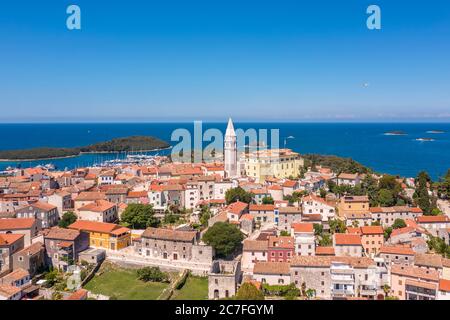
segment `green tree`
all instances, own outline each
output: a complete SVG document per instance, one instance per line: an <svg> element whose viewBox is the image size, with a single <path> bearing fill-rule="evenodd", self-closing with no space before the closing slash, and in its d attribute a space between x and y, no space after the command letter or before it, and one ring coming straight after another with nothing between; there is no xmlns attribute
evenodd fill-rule
<svg viewBox="0 0 450 320"><path fill-rule="evenodd" d="M290 235L289 231L283 230L280 232L280 236L290 236Z"/></svg>
<svg viewBox="0 0 450 320"><path fill-rule="evenodd" d="M413 197L416 204L418 206L422 209L425 215L430 215L433 209L432 200L429 194L428 184L431 180L429 176L426 172L423 171L418 174L418 176L416 179L416 189Z"/></svg>
<svg viewBox="0 0 450 320"><path fill-rule="evenodd" d="M346 227L345 222L339 219L330 219L329 222L330 229L331 233L345 233L346 229Z"/></svg>
<svg viewBox="0 0 450 320"><path fill-rule="evenodd" d="M439 197L443 199L450 199L450 170L449 168L445 176L440 179L440 182L436 183L436 187L437 191Z"/></svg>
<svg viewBox="0 0 450 320"><path fill-rule="evenodd" d="M232 188L226 191L225 196L225 197L227 204L230 204L239 201L247 203L251 203L252 202L253 194L244 190L244 189L240 187L235 187L237 188Z"/></svg>
<svg viewBox="0 0 450 320"><path fill-rule="evenodd" d="M328 233L323 233L319 240L319 246L332 246L332 239L330 234Z"/></svg>
<svg viewBox="0 0 450 320"><path fill-rule="evenodd" d="M62 217L58 224L58 226L62 228L66 228L70 225L74 223L77 219L77 217L75 213L71 211L67 211L69 212L65 212Z"/></svg>
<svg viewBox="0 0 450 320"><path fill-rule="evenodd" d="M380 206L385 207L389 207L394 205L396 200L392 191L387 189L380 189L378 192L378 202Z"/></svg>
<svg viewBox="0 0 450 320"><path fill-rule="evenodd" d="M163 221L164 224L173 224L177 223L180 219L179 215L171 213L169 213L164 216Z"/></svg>
<svg viewBox="0 0 450 320"><path fill-rule="evenodd" d="M327 191L325 189L321 188L319 191L320 196L321 198L325 198L327 194Z"/></svg>
<svg viewBox="0 0 450 320"><path fill-rule="evenodd" d="M143 204L129 204L125 210L122 214L121 219L122 222L134 229L144 229L148 227L156 227L159 225L159 221L154 215L153 205Z"/></svg>
<svg viewBox="0 0 450 320"><path fill-rule="evenodd" d="M436 254L440 254L441 255L445 258L450 258L450 246L442 239L438 237L430 236L430 238L427 243L431 251L432 249Z"/></svg>
<svg viewBox="0 0 450 320"><path fill-rule="evenodd" d="M397 218L392 225L392 229L396 229L403 228L407 226L404 220L402 219Z"/></svg>
<svg viewBox="0 0 450 320"><path fill-rule="evenodd" d="M169 278L168 275L160 270L159 267L145 267L137 270L138 279L143 281L146 282L169 282Z"/></svg>
<svg viewBox="0 0 450 320"><path fill-rule="evenodd" d="M322 235L323 231L323 226L322 224L314 223L313 226L314 230L314 234L317 236L318 236Z"/></svg>
<svg viewBox="0 0 450 320"><path fill-rule="evenodd" d="M261 290L260 290L254 285L252 283L246 282L247 283L243 283L237 292L236 296L234 297L238 300L264 300L264 296Z"/></svg>
<svg viewBox="0 0 450 320"><path fill-rule="evenodd" d="M384 229L384 236L385 240L389 239L390 236L393 230L393 228L391 227L386 227L388 228Z"/></svg>
<svg viewBox="0 0 450 320"><path fill-rule="evenodd" d="M265 196L262 200L262 204L274 204L274 200L273 198L269 196Z"/></svg>
<svg viewBox="0 0 450 320"><path fill-rule="evenodd" d="M206 227L208 224L209 219L211 218L211 214L210 209L208 206L204 205L201 208L200 214L200 218L199 219L202 226Z"/></svg>
<svg viewBox="0 0 450 320"><path fill-rule="evenodd" d="M225 257L234 252L243 240L243 235L239 229L234 225L227 222L217 222L207 230L203 236L202 240L207 244L212 246L215 250L216 254L219 256Z"/></svg>

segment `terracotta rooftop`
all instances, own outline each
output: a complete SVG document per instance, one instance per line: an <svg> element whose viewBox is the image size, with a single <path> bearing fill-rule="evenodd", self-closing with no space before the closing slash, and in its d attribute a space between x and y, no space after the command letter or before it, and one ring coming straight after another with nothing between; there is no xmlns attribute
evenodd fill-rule
<svg viewBox="0 0 450 320"><path fill-rule="evenodd" d="M285 236L278 236L280 237L274 236L270 236L268 239L270 248L284 248L289 249L294 248L295 244L295 241L293 237Z"/></svg>
<svg viewBox="0 0 450 320"><path fill-rule="evenodd" d="M8 298L17 294L22 291L20 288L14 286L8 285L0 285L0 295L5 297Z"/></svg>
<svg viewBox="0 0 450 320"><path fill-rule="evenodd" d="M314 233L314 230L313 223L292 223L291 226L292 229L294 229L294 232L301 233Z"/></svg>
<svg viewBox="0 0 450 320"><path fill-rule="evenodd" d="M70 295L66 300L86 300L88 295L88 291L84 289L79 289Z"/></svg>
<svg viewBox="0 0 450 320"><path fill-rule="evenodd" d="M1 280L9 282L16 281L24 278L30 275L29 272L24 269L20 268L17 269L4 276Z"/></svg>
<svg viewBox="0 0 450 320"><path fill-rule="evenodd" d="M196 237L197 233L196 231L184 231L176 230L161 228L147 228L144 232L141 237L144 238L148 238L164 240L189 242L194 241L195 237Z"/></svg>
<svg viewBox="0 0 450 320"><path fill-rule="evenodd" d="M39 201L30 204L31 207L39 209L47 212L57 208L57 207L48 203L43 202Z"/></svg>
<svg viewBox="0 0 450 320"><path fill-rule="evenodd" d="M123 227L120 226L120 225L109 223L90 221L82 220L78 220L71 225L67 228L83 231L96 232L101 233L105 233L112 234L113 231ZM131 229L125 228L129 231Z"/></svg>
<svg viewBox="0 0 450 320"><path fill-rule="evenodd" d="M239 214L243 211L247 209L248 205L249 204L242 202L238 201L233 203L232 203L227 207L227 211L235 214Z"/></svg>
<svg viewBox="0 0 450 320"><path fill-rule="evenodd" d="M330 267L333 262L347 263L348 264L355 268L366 268L370 266L374 266L375 264L374 260L367 257L346 257L340 256L342 257L330 256L294 256L291 262L291 266L298 267Z"/></svg>
<svg viewBox="0 0 450 320"><path fill-rule="evenodd" d="M442 291L446 292L450 292L450 280L442 279L440 279L439 282L439 290Z"/></svg>
<svg viewBox="0 0 450 320"><path fill-rule="evenodd" d="M267 251L268 249L268 241L260 240L248 240L248 239L243 241L243 251Z"/></svg>
<svg viewBox="0 0 450 320"><path fill-rule="evenodd" d="M437 223L450 222L448 217L445 215L440 215L438 216L421 216L417 217L417 222L420 223Z"/></svg>
<svg viewBox="0 0 450 320"><path fill-rule="evenodd" d="M290 263L286 262L256 262L253 269L253 274L279 274L286 275L290 274Z"/></svg>
<svg viewBox="0 0 450 320"><path fill-rule="evenodd" d="M114 206L115 208L115 204L105 200L95 200L94 202L86 204L86 205L79 208L78 210L81 211L104 212L113 208Z"/></svg>
<svg viewBox="0 0 450 320"><path fill-rule="evenodd" d="M383 235L384 233L383 228L380 226L363 226L360 228L363 235L379 234Z"/></svg>
<svg viewBox="0 0 450 320"><path fill-rule="evenodd" d="M297 214L302 212L300 207L286 206L288 207L279 207L279 209L278 209L280 214Z"/></svg>
<svg viewBox="0 0 450 320"><path fill-rule="evenodd" d="M383 246L381 247L379 252L385 254L389 254L408 255L414 255L415 253L412 248L411 248L407 246L395 245L397 246Z"/></svg>
<svg viewBox="0 0 450 320"><path fill-rule="evenodd" d="M49 230L49 231L45 236L45 238L53 239L70 241L74 241L80 234L81 233L77 230L71 229L66 229L58 227L54 227Z"/></svg>
<svg viewBox="0 0 450 320"><path fill-rule="evenodd" d="M44 250L44 246L42 242L35 242L29 246L19 251L19 254L28 256L33 255L38 253L42 250Z"/></svg>
<svg viewBox="0 0 450 320"><path fill-rule="evenodd" d="M249 207L249 211L273 211L275 208L275 206L271 204L260 205L254 204L250 204Z"/></svg>
<svg viewBox="0 0 450 320"><path fill-rule="evenodd" d="M102 192L88 191L84 191L86 192L81 192L75 199L75 201L88 201L103 200L106 198L106 194Z"/></svg>
<svg viewBox="0 0 450 320"><path fill-rule="evenodd" d="M28 229L32 228L32 227L36 221L36 219L32 218L11 218L7 219L0 219L0 230L17 230Z"/></svg>
<svg viewBox="0 0 450 320"><path fill-rule="evenodd" d="M24 238L24 234L8 234L0 233L0 245L8 245L13 243L23 238Z"/></svg>
<svg viewBox="0 0 450 320"><path fill-rule="evenodd" d="M335 245L356 245L361 246L362 244L360 235L354 234L347 234L335 233L334 236L335 241Z"/></svg>
<svg viewBox="0 0 450 320"><path fill-rule="evenodd" d="M411 266L402 264L393 264L391 267L391 274L394 274L402 276L414 278L419 279L423 279L437 282L439 278L439 275L437 271L423 268L415 266Z"/></svg>
<svg viewBox="0 0 450 320"><path fill-rule="evenodd" d="M323 246L317 246L315 252L316 256L334 256L335 254L334 248L331 246L327 247Z"/></svg>
<svg viewBox="0 0 450 320"><path fill-rule="evenodd" d="M440 255L436 254L422 254L418 253L415 255L414 264L417 266L423 266L437 268L441 268L443 267L442 262L442 258Z"/></svg>

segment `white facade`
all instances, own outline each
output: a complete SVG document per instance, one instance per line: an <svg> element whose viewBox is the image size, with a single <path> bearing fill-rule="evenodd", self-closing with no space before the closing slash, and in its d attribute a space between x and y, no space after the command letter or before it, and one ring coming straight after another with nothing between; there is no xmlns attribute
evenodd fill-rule
<svg viewBox="0 0 450 320"><path fill-rule="evenodd" d="M199 191L196 185L188 185L186 189L183 191L185 192L184 199L184 207L187 209L194 209L199 201Z"/></svg>
<svg viewBox="0 0 450 320"><path fill-rule="evenodd" d="M230 181L222 181L220 182L215 182L213 189L214 195L213 194L213 199L218 200L224 200L226 191L232 188L233 188L233 183Z"/></svg>
<svg viewBox="0 0 450 320"><path fill-rule="evenodd" d="M302 202L302 211L304 215L313 214L321 214L324 221L328 221L330 219L334 219L336 210L335 211L335 207L328 204L324 202L315 200L316 199L313 199L309 198Z"/></svg>
<svg viewBox="0 0 450 320"><path fill-rule="evenodd" d="M293 232L295 233L293 233L295 240L295 251L296 255L307 256L314 256L315 254L315 238L314 233Z"/></svg>

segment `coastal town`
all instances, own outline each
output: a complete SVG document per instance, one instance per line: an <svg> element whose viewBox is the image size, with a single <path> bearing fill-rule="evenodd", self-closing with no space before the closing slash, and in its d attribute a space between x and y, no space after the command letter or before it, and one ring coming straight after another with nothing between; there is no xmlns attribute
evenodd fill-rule
<svg viewBox="0 0 450 320"><path fill-rule="evenodd" d="M170 156L134 156L131 161L112 161L105 165L62 170L49 167L9 168L0 178L0 300L30 300L197 299L278 300L282 299L323 300L450 300L450 172L434 183L425 171L415 177L403 177L374 172L351 161L328 161L318 157L307 157L287 148L238 151L234 125L230 118L225 132L223 155L208 162L183 163L172 161Z"/></svg>

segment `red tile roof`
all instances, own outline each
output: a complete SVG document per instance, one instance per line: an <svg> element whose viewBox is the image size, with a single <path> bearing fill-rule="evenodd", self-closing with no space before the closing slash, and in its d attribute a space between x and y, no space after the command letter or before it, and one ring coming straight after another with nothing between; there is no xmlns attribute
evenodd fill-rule
<svg viewBox="0 0 450 320"><path fill-rule="evenodd" d="M335 240L335 244L338 245L357 245L361 246L361 238L359 235L355 234L346 234L336 233L335 235L334 233Z"/></svg>
<svg viewBox="0 0 450 320"><path fill-rule="evenodd" d="M249 204L242 202L239 201L232 203L227 207L227 211L235 214L239 214L243 212L243 211L247 209L248 205Z"/></svg>
<svg viewBox="0 0 450 320"><path fill-rule="evenodd" d="M3 245L8 245L14 243L19 240L23 238L24 238L24 234L6 234L0 233L0 246Z"/></svg>
<svg viewBox="0 0 450 320"><path fill-rule="evenodd" d="M363 226L360 228L363 235L368 234L379 234L383 235L384 233L383 228L380 226Z"/></svg>
<svg viewBox="0 0 450 320"><path fill-rule="evenodd" d="M17 230L28 229L32 228L37 219L32 218L9 218L7 219L0 219L0 230Z"/></svg>
<svg viewBox="0 0 450 320"><path fill-rule="evenodd" d="M445 215L440 215L438 216L423 216L417 217L417 222L420 223L436 223L449 222L449 218Z"/></svg>
<svg viewBox="0 0 450 320"><path fill-rule="evenodd" d="M318 256L334 256L335 254L334 248L330 246L331 247L317 246L315 252L317 257Z"/></svg>
<svg viewBox="0 0 450 320"><path fill-rule="evenodd" d="M82 220L78 220L71 225L67 228L83 231L95 232L112 234L115 230L122 228L124 228L116 224L100 222ZM126 228L125 227L128 231L131 229Z"/></svg>
<svg viewBox="0 0 450 320"><path fill-rule="evenodd" d="M314 233L314 230L313 223L292 223L290 227L294 229L294 232L303 233Z"/></svg>
<svg viewBox="0 0 450 320"><path fill-rule="evenodd" d="M251 211L273 211L275 208L275 206L271 204L260 205L254 204L250 204L249 209Z"/></svg>
<svg viewBox="0 0 450 320"><path fill-rule="evenodd" d="M406 246L402 246L399 245L395 246L383 246L381 247L379 252L381 253L388 254L409 255L414 255L415 253L412 248Z"/></svg>
<svg viewBox="0 0 450 320"><path fill-rule="evenodd" d="M439 282L439 290L441 291L450 292L450 280L442 279L440 279Z"/></svg>

